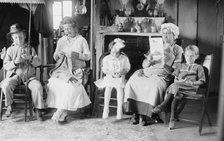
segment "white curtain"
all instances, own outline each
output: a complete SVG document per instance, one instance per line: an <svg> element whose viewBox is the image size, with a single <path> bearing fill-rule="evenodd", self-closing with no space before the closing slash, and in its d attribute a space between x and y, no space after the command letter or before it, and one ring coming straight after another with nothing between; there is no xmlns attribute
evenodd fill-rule
<svg viewBox="0 0 224 141"><path fill-rule="evenodd" d="M39 4L44 4L45 2L45 0L0 0L0 3L26 3Z"/></svg>

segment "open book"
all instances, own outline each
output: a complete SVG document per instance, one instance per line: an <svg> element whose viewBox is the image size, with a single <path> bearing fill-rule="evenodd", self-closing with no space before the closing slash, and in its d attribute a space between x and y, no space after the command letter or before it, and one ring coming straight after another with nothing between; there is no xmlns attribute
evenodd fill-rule
<svg viewBox="0 0 224 141"><path fill-rule="evenodd" d="M156 62L159 66L161 64L162 66L164 62L163 59L164 55L163 42L162 37L157 37L158 36L154 37L150 37L149 39L150 47L150 53L152 57L153 60L156 61Z"/></svg>

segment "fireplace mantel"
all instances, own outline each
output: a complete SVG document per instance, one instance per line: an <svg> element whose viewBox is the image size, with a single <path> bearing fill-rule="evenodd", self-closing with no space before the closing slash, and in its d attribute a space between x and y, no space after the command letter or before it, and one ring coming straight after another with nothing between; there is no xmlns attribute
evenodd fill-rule
<svg viewBox="0 0 224 141"><path fill-rule="evenodd" d="M161 34L157 32L155 33L148 33L140 32L142 33L132 32L104 32L100 33L104 36L107 35L119 35L134 36L149 36L147 37L156 36L161 36Z"/></svg>

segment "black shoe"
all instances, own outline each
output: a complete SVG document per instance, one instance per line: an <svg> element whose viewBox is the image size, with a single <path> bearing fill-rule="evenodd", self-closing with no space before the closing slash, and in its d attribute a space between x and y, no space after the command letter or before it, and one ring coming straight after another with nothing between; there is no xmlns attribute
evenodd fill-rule
<svg viewBox="0 0 224 141"><path fill-rule="evenodd" d="M134 125L139 124L139 114L134 114L133 120L132 124Z"/></svg>
<svg viewBox="0 0 224 141"><path fill-rule="evenodd" d="M164 123L164 122L161 118L157 118L156 120L155 118L155 123Z"/></svg>
<svg viewBox="0 0 224 141"><path fill-rule="evenodd" d="M160 118L158 114L153 113L151 117L153 120L154 118L155 123L164 123L164 121Z"/></svg>
<svg viewBox="0 0 224 141"><path fill-rule="evenodd" d="M149 125L149 124L145 115L141 115L142 120L141 124L142 126L146 126Z"/></svg>

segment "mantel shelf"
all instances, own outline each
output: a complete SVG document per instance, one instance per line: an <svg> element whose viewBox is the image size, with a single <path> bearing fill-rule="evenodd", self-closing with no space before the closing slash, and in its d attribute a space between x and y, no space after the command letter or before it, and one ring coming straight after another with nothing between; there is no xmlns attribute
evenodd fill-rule
<svg viewBox="0 0 224 141"><path fill-rule="evenodd" d="M145 33L141 32L143 33L131 32L102 32L101 34L105 35L103 36L108 35L120 35L135 36L151 36L149 37L154 36L162 36L161 33L157 32L158 33Z"/></svg>

